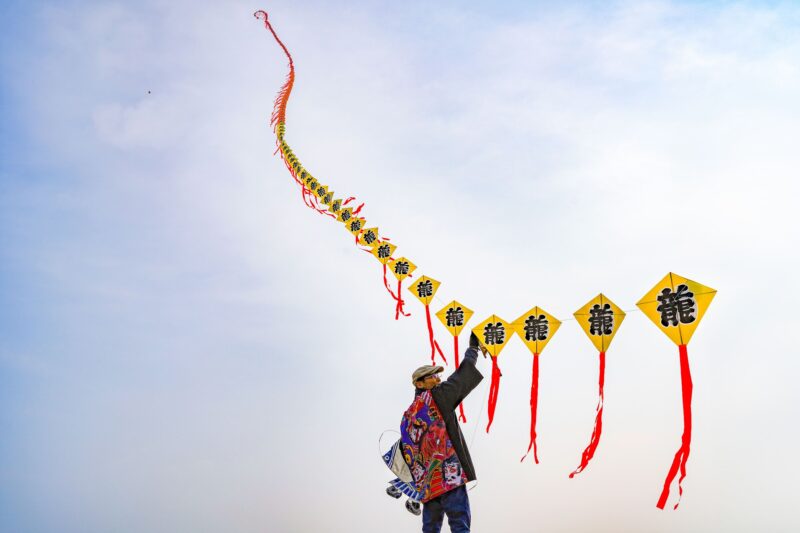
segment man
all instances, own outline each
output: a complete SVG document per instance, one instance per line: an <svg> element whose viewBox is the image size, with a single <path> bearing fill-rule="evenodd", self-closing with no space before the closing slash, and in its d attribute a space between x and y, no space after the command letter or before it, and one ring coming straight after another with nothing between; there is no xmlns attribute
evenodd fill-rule
<svg viewBox="0 0 800 533"><path fill-rule="evenodd" d="M480 348L478 338L473 334L460 367L443 383L439 375L444 369L440 366L428 365L418 368L412 375L412 382L415 387L415 399L405 413L401 425L401 436L403 456L410 469L416 489L422 495L423 509L423 533L438 533L441 529L445 513L452 533L468 533L470 529L471 515L466 483L476 479L474 467L464 438L458 423L455 410L470 392L479 384L483 377L476 367L477 355Z"/></svg>

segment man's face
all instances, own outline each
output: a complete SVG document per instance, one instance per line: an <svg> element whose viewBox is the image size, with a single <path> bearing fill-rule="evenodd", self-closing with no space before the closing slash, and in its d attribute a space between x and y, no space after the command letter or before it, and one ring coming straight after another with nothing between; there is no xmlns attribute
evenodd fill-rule
<svg viewBox="0 0 800 533"><path fill-rule="evenodd" d="M429 390L441 383L440 374L435 374L424 377L426 378L416 381L416 386L421 389Z"/></svg>

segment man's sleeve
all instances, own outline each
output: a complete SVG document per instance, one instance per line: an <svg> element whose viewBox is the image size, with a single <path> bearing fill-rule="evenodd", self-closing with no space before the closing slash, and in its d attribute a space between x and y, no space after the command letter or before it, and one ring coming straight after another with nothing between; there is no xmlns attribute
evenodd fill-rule
<svg viewBox="0 0 800 533"><path fill-rule="evenodd" d="M478 348L471 347L466 350L464 359L460 364L459 368L448 377L448 379L435 388L437 405L444 411L450 411L455 409L464 399L482 380L483 376L476 367L477 356L479 351Z"/></svg>

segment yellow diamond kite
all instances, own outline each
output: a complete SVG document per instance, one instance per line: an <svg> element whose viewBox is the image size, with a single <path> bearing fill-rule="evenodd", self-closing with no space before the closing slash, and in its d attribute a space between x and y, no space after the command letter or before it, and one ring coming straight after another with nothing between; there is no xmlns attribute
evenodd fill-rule
<svg viewBox="0 0 800 533"><path fill-rule="evenodd" d="M342 209L342 200L340 199L334 199L329 204L328 211L334 214L339 214Z"/></svg>
<svg viewBox="0 0 800 533"><path fill-rule="evenodd" d="M435 314L453 336L458 336L465 325L470 319L474 311L454 300L444 307Z"/></svg>
<svg viewBox="0 0 800 533"><path fill-rule="evenodd" d="M413 273L416 268L416 265L405 257L400 257L400 258L391 260L388 264L392 272L399 282L401 281Z"/></svg>
<svg viewBox="0 0 800 533"><path fill-rule="evenodd" d="M409 291L424 304L427 306L430 302L438 289L440 282L422 275L415 283L408 287Z"/></svg>
<svg viewBox="0 0 800 533"><path fill-rule="evenodd" d="M352 212L353 209L350 206L342 209L338 212L337 219L339 221L345 223L349 222L353 217Z"/></svg>
<svg viewBox="0 0 800 533"><path fill-rule="evenodd" d="M359 244L366 246L375 246L379 241L379 231L377 227L372 228L365 228L362 233L358 239Z"/></svg>
<svg viewBox="0 0 800 533"><path fill-rule="evenodd" d="M474 328L472 330L476 335L485 349L494 357L497 357L507 344L513 332L512 325L495 315L491 316Z"/></svg>
<svg viewBox="0 0 800 533"><path fill-rule="evenodd" d="M585 333L600 352L606 352L619 327L623 321L626 315L617 305L601 293L574 313L576 320Z"/></svg>
<svg viewBox="0 0 800 533"><path fill-rule="evenodd" d="M384 241L374 246L371 252L382 264L387 265L391 258L392 254L396 248L396 246L390 243Z"/></svg>
<svg viewBox="0 0 800 533"><path fill-rule="evenodd" d="M705 313L708 306L716 294L716 290L703 285L673 273L669 273L636 304L650 320L678 346L687 345L697 326Z"/></svg>
<svg viewBox="0 0 800 533"><path fill-rule="evenodd" d="M354 235L358 234L364 227L366 222L364 218L358 217L353 217L345 224L349 232Z"/></svg>
<svg viewBox="0 0 800 533"><path fill-rule="evenodd" d="M535 355L539 355L559 328L562 323L540 308L534 307L518 318L512 325L513 329L519 336L531 352Z"/></svg>

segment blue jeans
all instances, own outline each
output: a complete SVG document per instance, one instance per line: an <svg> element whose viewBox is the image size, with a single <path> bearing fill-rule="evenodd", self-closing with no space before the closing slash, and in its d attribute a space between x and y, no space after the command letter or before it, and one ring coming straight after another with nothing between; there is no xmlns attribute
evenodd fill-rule
<svg viewBox="0 0 800 533"><path fill-rule="evenodd" d="M422 533L440 533L444 516L448 516L448 523L452 533L470 533L471 514L467 490L464 484L448 492L423 504L422 518L423 522Z"/></svg>

